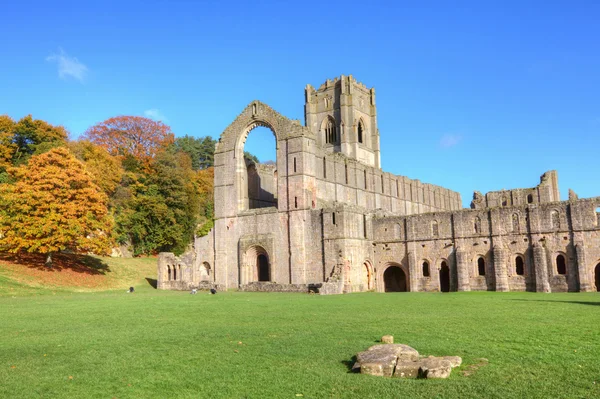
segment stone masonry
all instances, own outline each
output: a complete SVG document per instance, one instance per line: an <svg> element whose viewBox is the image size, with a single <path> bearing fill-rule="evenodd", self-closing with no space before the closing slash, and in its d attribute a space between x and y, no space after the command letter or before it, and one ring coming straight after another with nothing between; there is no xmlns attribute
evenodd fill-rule
<svg viewBox="0 0 600 399"><path fill-rule="evenodd" d="M195 238L193 252L178 258L169 253L160 253L158 265L158 285L159 289L236 288L248 291L283 291L333 293L368 291L460 291L479 290L555 292L600 290L600 197L581 199L571 192L568 201L560 201L557 172L546 172L536 187L474 194L471 209L462 209L460 194L447 189L385 172L380 169L380 149L374 88L369 89L349 75L327 81L317 89L309 85L305 89L305 127L298 120L290 120L259 101L252 101L221 135L215 150L215 225L207 236ZM249 133L258 126L268 127L275 135L277 159L274 165L255 164L244 158L244 145Z"/></svg>

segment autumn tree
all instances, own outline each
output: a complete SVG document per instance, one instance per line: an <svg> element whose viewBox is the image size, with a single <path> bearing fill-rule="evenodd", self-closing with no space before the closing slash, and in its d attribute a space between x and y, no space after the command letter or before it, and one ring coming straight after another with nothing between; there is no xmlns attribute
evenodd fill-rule
<svg viewBox="0 0 600 399"><path fill-rule="evenodd" d="M174 137L169 126L161 122L144 117L132 116L118 116L106 120L89 128L84 134L83 138L104 147L110 154L116 156L131 157L145 165L149 164L152 159L158 152L173 143Z"/></svg>
<svg viewBox="0 0 600 399"><path fill-rule="evenodd" d="M9 168L8 172L15 181L11 184L0 184L0 250L7 250L15 253L23 251L47 254L47 265L51 266L53 253L65 250L82 253L107 254L111 247L111 220L108 216L107 204L108 198L85 170L85 166L72 155L66 147L53 149L43 154L31 157L29 163L16 168Z"/></svg>
<svg viewBox="0 0 600 399"><path fill-rule="evenodd" d="M0 115L0 173L4 172L6 168L12 164L12 158L16 150L16 146L13 142L15 122L7 115Z"/></svg>
<svg viewBox="0 0 600 399"><path fill-rule="evenodd" d="M123 173L121 163L117 158L110 155L106 149L86 140L81 140L68 143L69 148L76 158L83 162L97 185L110 197L115 192L121 181Z"/></svg>

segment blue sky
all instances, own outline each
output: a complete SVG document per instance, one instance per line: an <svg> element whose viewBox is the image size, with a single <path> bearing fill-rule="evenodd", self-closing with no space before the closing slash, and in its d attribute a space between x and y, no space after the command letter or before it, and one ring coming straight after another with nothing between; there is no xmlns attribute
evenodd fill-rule
<svg viewBox="0 0 600 399"><path fill-rule="evenodd" d="M376 87L383 170L447 187L460 192L467 207L473 192L535 186L544 170L557 169L563 199L571 187L583 198L600 194L600 1L463 1L329 2L288 2L274 1L228 2L162 1L44 2L16 1L3 3L0 30L0 111L17 119L28 114L66 127L75 139L91 125L116 115L144 115L164 119L177 135L218 136L251 100L261 100L288 117L303 121L304 88L307 83L318 86L328 78L350 73L369 87ZM257 131L249 137L249 150L264 160L273 157L263 149L268 148Z"/></svg>

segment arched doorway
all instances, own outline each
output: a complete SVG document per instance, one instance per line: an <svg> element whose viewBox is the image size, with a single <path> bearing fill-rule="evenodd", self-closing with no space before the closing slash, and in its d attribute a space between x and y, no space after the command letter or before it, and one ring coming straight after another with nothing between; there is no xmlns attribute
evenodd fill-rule
<svg viewBox="0 0 600 399"><path fill-rule="evenodd" d="M595 268L595 281L596 289L599 293L600 291L600 263L598 263Z"/></svg>
<svg viewBox="0 0 600 399"><path fill-rule="evenodd" d="M389 266L385 271L383 275L384 284L385 292L407 292L407 280L406 275L402 268L398 266Z"/></svg>
<svg viewBox="0 0 600 399"><path fill-rule="evenodd" d="M257 265L257 269L258 281L263 282L270 281L270 271L268 259L266 255L264 254L259 254L257 257L256 263Z"/></svg>
<svg viewBox="0 0 600 399"><path fill-rule="evenodd" d="M446 262L444 260L441 264L439 275L440 283L440 291L443 292L449 292L450 290L450 272Z"/></svg>

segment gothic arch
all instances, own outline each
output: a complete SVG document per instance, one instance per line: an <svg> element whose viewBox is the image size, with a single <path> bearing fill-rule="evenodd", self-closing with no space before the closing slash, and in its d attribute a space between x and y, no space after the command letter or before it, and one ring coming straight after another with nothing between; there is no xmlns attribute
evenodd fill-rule
<svg viewBox="0 0 600 399"><path fill-rule="evenodd" d="M360 117L357 122L356 124L357 134L357 142L366 146L369 146L369 138L368 131L366 127L366 125L362 117Z"/></svg>
<svg viewBox="0 0 600 399"><path fill-rule="evenodd" d="M339 144L340 140L340 133L335 120L331 115L327 115L322 121L321 126L320 133L322 137L322 145L330 144L332 145Z"/></svg>
<svg viewBox="0 0 600 399"><path fill-rule="evenodd" d="M299 121L290 120L277 112L267 105L258 101L252 101L222 133L217 143L215 151L215 182L220 183L215 188L215 195L225 199L215 204L215 217L232 216L248 208L247 172L243 154L246 141L249 134L253 129L260 126L268 128L274 135L277 155L276 166L278 173L278 191L287 184L287 169L285 147L281 144L291 137L304 137L314 140L314 136L309 128L302 126ZM287 209L288 203L278 202L278 208Z"/></svg>
<svg viewBox="0 0 600 399"><path fill-rule="evenodd" d="M364 261L361 270L361 274L365 277L362 279L366 290L371 290L374 286L374 282L375 278L373 268L371 261L367 259L367 260Z"/></svg>
<svg viewBox="0 0 600 399"><path fill-rule="evenodd" d="M246 284L250 282L265 281L273 281L273 275L271 261L270 257L266 250L261 245L253 245L245 249L242 262L242 284Z"/></svg>
<svg viewBox="0 0 600 399"><path fill-rule="evenodd" d="M378 273L378 292L406 292L410 291L409 269L401 263L391 262L387 262ZM388 285L386 287L386 276Z"/></svg>
<svg viewBox="0 0 600 399"><path fill-rule="evenodd" d="M441 292L450 292L451 288L451 279L452 281L451 275L450 264L448 260L444 258L438 259L438 270L440 289Z"/></svg>

